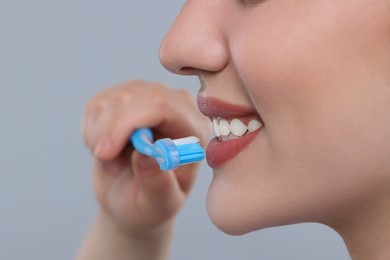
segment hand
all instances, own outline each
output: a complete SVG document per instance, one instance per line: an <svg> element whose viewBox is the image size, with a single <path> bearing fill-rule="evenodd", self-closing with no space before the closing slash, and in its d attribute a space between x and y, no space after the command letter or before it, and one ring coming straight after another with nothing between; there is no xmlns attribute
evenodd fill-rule
<svg viewBox="0 0 390 260"><path fill-rule="evenodd" d="M130 135L137 127L149 127L153 129L155 139L166 137L174 139L193 135L199 137L203 146L210 131L209 121L199 113L190 94L183 90L173 90L157 83L149 83L141 81L131 81L115 87L110 88L100 93L90 100L86 106L82 126L82 134L86 144L95 156L93 179L93 186L98 200L104 213L122 230L131 234L143 234L154 231L168 223L179 211L188 195L196 177L198 164L185 165L174 171L166 172L161 172L154 159L142 155L132 149L128 139Z"/></svg>

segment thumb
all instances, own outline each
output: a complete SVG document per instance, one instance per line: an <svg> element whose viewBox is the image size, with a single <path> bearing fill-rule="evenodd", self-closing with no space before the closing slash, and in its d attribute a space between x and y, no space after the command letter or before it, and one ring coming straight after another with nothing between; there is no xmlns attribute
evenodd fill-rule
<svg viewBox="0 0 390 260"><path fill-rule="evenodd" d="M140 188L140 192L137 201L138 205L146 214L163 215L166 219L168 215L173 215L180 207L183 200L183 196L176 177L172 171L166 172L162 171L154 158L143 155L136 151L134 151L132 155L132 164L134 177Z"/></svg>

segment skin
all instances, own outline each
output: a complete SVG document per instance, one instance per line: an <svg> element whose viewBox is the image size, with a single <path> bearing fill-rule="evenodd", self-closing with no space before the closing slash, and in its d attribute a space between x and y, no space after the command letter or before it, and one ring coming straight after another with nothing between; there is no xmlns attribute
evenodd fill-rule
<svg viewBox="0 0 390 260"><path fill-rule="evenodd" d="M238 235L268 227L305 222L316 222L325 224L336 230L344 239L353 259L390 259L390 251L390 112L390 0L318 1L305 0L289 1L188 0L161 45L160 60L167 69L177 74L198 76L201 83L200 95L255 109L264 120L264 128L252 143L232 160L215 169L207 197L207 209L211 219L223 232ZM94 170L94 187L101 209L78 254L78 259L166 259L175 216L187 197L195 178L196 166L189 166L164 175L152 164L145 168L141 166L146 158L126 148L128 135L139 126L151 126L159 136L197 135L204 141L209 131L209 125L197 112L188 94L172 90L155 83L132 81L107 90L92 98L87 105L83 120L83 137L96 159Z"/></svg>
<svg viewBox="0 0 390 260"><path fill-rule="evenodd" d="M93 178L93 187L101 209L82 243L76 258L80 260L121 259L153 260L168 259L174 219L187 197L195 180L198 168L197 164L185 165L174 171L162 172L159 168L155 160L135 152L130 146L128 141L129 135L134 129L147 126L153 129L155 139L169 137L174 139L193 135L199 137L203 146L210 131L209 123L195 108L195 102L189 92L182 90L172 90L161 84L141 81L130 81L107 89L93 97L86 105L82 123L82 133L85 144L91 151L94 157Z"/></svg>
<svg viewBox="0 0 390 260"><path fill-rule="evenodd" d="M214 176L207 196L207 206L210 217L217 227L230 234L241 234L268 227L303 222L319 222L329 225L341 234L349 248L352 256L357 259L383 259L390 256L390 160L390 63L390 16L389 1L358 0L354 1L286 1L278 0L264 1L188 0L162 44L160 59L166 68L174 73L199 76L202 84L200 95L217 98L224 101L256 109L263 119L266 126L254 142L231 161L214 171Z"/></svg>

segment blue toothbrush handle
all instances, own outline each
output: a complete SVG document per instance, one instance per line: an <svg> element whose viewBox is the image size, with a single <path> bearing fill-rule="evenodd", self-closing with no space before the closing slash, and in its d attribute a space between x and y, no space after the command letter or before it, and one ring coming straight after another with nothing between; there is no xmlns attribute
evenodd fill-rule
<svg viewBox="0 0 390 260"><path fill-rule="evenodd" d="M175 169L180 166L180 158L179 153L176 146L172 140L168 138L158 140L153 144L153 136L152 131L148 128L139 128L134 131L130 138L130 140L137 151L145 155L155 158L159 165L160 169L166 171Z"/></svg>
<svg viewBox="0 0 390 260"><path fill-rule="evenodd" d="M137 151L143 154L148 156L155 157L157 156L154 146L153 141L153 136L152 131L148 128L139 128L134 131L130 138L130 140Z"/></svg>

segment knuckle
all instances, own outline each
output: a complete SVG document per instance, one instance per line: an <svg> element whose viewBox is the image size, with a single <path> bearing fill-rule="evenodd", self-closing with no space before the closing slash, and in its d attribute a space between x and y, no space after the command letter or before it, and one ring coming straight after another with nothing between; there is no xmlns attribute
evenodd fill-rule
<svg viewBox="0 0 390 260"><path fill-rule="evenodd" d="M165 111L171 108L172 106L172 99L171 99L167 96L165 92L157 91L152 91L154 92L149 93L149 97L151 104L153 104L155 107L161 111Z"/></svg>
<svg viewBox="0 0 390 260"><path fill-rule="evenodd" d="M118 92L113 95L110 101L110 104L115 105L121 105L129 103L133 99L135 95L133 92L134 91L120 91L122 92Z"/></svg>

